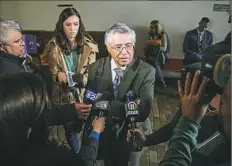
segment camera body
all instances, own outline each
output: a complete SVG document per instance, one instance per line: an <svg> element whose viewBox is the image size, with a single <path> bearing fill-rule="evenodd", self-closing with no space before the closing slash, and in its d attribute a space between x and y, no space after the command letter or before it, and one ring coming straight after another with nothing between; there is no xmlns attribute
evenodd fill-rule
<svg viewBox="0 0 232 166"><path fill-rule="evenodd" d="M184 87L185 79L186 81L186 75L189 71L193 77L195 73L198 69L201 72L200 77L199 87L201 82L204 77L205 76L209 78L209 81L206 89L205 94L202 99L202 104L208 104L212 99L215 95L224 93L223 92L223 90L226 84L226 80L228 80L230 69L229 69L231 61L231 55L229 51L229 49L222 49L222 46L226 46L222 43L218 43L207 50L203 56L203 58L202 62L199 62L184 66L181 70L181 79L182 87Z"/></svg>

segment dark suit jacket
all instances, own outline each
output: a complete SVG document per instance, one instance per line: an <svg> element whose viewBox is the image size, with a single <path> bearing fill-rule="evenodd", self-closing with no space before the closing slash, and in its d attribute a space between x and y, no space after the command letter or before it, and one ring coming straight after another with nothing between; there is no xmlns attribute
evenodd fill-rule
<svg viewBox="0 0 232 166"><path fill-rule="evenodd" d="M139 59L135 58L134 58L132 62L127 67L122 80L120 84L117 96L116 95L115 100L125 102L125 97L126 93L130 90L134 91L138 97L139 98L141 99L140 115L138 119L138 121L142 122L148 117L151 110L153 97L154 93L155 73L155 68L143 61ZM102 90L110 92L113 94L113 87L111 71L111 63L110 65L111 58L107 56L106 61L106 62L104 66L103 76L102 77L103 79L108 81L109 82L108 86L105 86ZM97 69L100 68L100 64L101 59L100 59L90 66L88 80L94 80L95 78Z"/></svg>
<svg viewBox="0 0 232 166"><path fill-rule="evenodd" d="M152 102L154 93L155 73L155 68L154 68L140 59L134 58L133 60L127 67L122 80L120 84L118 94L115 98L115 100L125 103L125 97L126 93L130 90L134 91L141 100L140 109L140 114L136 121L144 122L148 117L152 107ZM122 133L121 137L117 141L115 136L112 132L112 125L111 127L108 122L105 131L102 133L100 141L100 149L101 147L101 142L105 145L102 145L110 150L104 152L111 152L115 153L113 159L116 161L121 161L120 157L124 157L122 153L126 151L125 150L122 145L125 138L126 133ZM104 59L102 58L97 61L89 67L89 75L88 77L89 81L95 80L96 75L99 68L101 68L102 61L105 61L102 78L108 82L108 85L104 85L102 91L107 91L113 94L113 87L111 69L111 56ZM123 110L117 110L120 111L125 111ZM126 107L122 107L122 109L124 108Z"/></svg>
<svg viewBox="0 0 232 166"><path fill-rule="evenodd" d="M184 65L191 64L196 62L200 62L202 58L202 55L199 54L199 48L200 40L197 29L193 29L195 30L188 31L185 36L183 46L183 52L185 53L184 58ZM208 47L212 46L213 42L213 36L211 32L206 30L205 31L203 35L203 53Z"/></svg>

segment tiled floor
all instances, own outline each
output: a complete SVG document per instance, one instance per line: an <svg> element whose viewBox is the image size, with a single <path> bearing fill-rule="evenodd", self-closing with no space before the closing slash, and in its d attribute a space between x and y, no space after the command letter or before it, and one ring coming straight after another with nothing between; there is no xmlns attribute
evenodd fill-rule
<svg viewBox="0 0 232 166"><path fill-rule="evenodd" d="M174 116L177 109L177 107L179 103L179 99L176 95L176 97L172 96L172 97L165 95L157 95L153 102L153 108L152 113L150 116L150 118L152 122L153 131L155 131L172 120L173 116ZM144 151L141 158L141 166L158 166L158 164L162 159L168 147L168 142L164 142L166 143L158 144L160 145L151 146L145 150Z"/></svg>

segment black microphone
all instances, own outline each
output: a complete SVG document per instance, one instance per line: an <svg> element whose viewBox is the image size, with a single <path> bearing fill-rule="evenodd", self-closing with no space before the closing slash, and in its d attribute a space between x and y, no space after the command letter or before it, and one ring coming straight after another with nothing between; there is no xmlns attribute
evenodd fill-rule
<svg viewBox="0 0 232 166"><path fill-rule="evenodd" d="M125 103L120 101L114 100L111 101L111 102L109 114L108 113L109 120L116 121L121 121L121 122L125 120L126 115L125 114Z"/></svg>
<svg viewBox="0 0 232 166"><path fill-rule="evenodd" d="M108 86L109 88L109 81L105 80L102 78L98 76L96 76L94 80L89 80L85 88L86 90L85 89L84 99L84 103L94 104L95 101L97 97L97 94L102 93L106 90ZM106 93L105 94L106 96Z"/></svg>
<svg viewBox="0 0 232 166"><path fill-rule="evenodd" d="M110 108L110 104L113 99L113 95L111 93L107 92L103 92L101 96L98 98L97 98L95 103L92 108L92 111L94 115L95 113L93 112L96 112L97 117L107 117L108 115L108 113Z"/></svg>
<svg viewBox="0 0 232 166"><path fill-rule="evenodd" d="M68 71L67 74L67 80L69 87L75 87L80 88L78 89L84 88L83 79L83 75L79 73L75 73L71 72Z"/></svg>
<svg viewBox="0 0 232 166"><path fill-rule="evenodd" d="M126 117L129 121L131 124L131 128L134 129L135 129L135 117L139 115L138 104L136 102L137 97L136 96L134 92L132 91L128 91L126 94L126 102L125 107L126 113Z"/></svg>
<svg viewBox="0 0 232 166"><path fill-rule="evenodd" d="M132 91L128 91L126 95L126 102L125 106L126 114L126 119L128 120L130 129L134 130L136 127L136 122L135 117L139 115L138 105L136 101L137 97L135 93ZM143 142L138 133L132 133L131 142L132 147L132 151L141 151L143 147Z"/></svg>

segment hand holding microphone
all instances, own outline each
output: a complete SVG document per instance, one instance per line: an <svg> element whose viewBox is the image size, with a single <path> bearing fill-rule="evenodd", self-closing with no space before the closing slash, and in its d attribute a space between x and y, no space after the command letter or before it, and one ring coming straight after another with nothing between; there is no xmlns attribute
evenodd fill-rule
<svg viewBox="0 0 232 166"><path fill-rule="evenodd" d="M95 118L92 123L93 131L94 131L100 134L101 133L104 131L105 127L105 117L99 117L101 118L96 117Z"/></svg>

